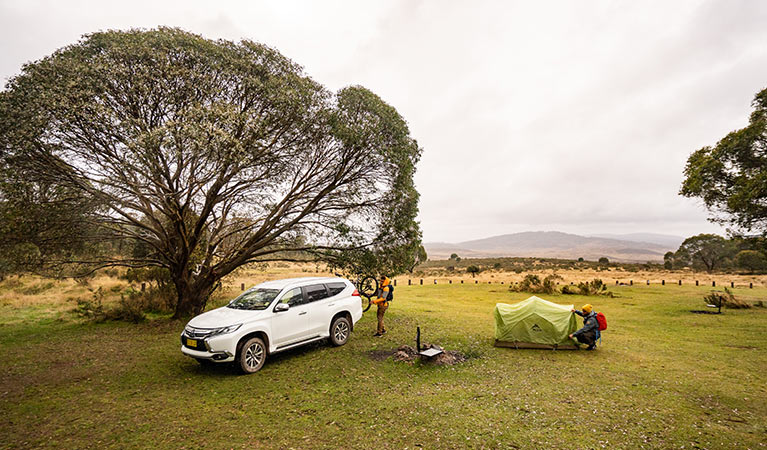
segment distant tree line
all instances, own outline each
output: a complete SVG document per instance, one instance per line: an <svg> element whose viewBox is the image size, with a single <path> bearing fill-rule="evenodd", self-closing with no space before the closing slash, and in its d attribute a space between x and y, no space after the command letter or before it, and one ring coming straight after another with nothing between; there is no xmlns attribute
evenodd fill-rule
<svg viewBox="0 0 767 450"><path fill-rule="evenodd" d="M713 234L700 234L686 239L676 252L667 252L664 256L664 269L674 269L691 268L695 270L710 272L722 270L738 270L750 273L762 273L767 272L767 255L764 251L765 247L765 239L761 237L746 238L742 237L734 237L729 239Z"/></svg>

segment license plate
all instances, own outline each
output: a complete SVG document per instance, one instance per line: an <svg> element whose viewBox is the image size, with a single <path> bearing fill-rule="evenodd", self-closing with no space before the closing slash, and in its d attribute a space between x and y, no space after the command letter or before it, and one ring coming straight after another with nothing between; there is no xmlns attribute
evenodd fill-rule
<svg viewBox="0 0 767 450"><path fill-rule="evenodd" d="M188 339L186 340L187 346L192 347L197 347L197 341L192 339Z"/></svg>

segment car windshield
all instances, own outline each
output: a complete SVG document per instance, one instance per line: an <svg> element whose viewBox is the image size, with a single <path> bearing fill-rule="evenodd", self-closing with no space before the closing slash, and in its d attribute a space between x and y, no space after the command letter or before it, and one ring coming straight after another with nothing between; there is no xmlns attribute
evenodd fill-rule
<svg viewBox="0 0 767 450"><path fill-rule="evenodd" d="M234 309L253 310L263 310L267 308L279 293L280 289L254 289L245 292L230 302L227 307Z"/></svg>

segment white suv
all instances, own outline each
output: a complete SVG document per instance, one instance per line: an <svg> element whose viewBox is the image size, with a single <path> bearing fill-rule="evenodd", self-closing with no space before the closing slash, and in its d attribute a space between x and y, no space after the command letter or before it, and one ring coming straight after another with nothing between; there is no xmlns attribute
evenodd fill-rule
<svg viewBox="0 0 767 450"><path fill-rule="evenodd" d="M246 291L223 307L212 310L195 317L188 323L181 335L182 353L196 359L202 364L213 362L237 362L244 373L254 373L264 365L267 355L319 340L329 338L332 344L338 346L345 344L355 324L362 316L360 294L351 282L342 278L327 278L312 277L279 280L264 282Z"/></svg>

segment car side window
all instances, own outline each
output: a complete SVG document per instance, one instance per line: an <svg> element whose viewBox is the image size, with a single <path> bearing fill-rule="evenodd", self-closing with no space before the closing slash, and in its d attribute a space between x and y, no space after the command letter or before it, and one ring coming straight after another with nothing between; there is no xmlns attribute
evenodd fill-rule
<svg viewBox="0 0 767 450"><path fill-rule="evenodd" d="M294 288L284 294L279 303L285 303L291 306L291 307L300 305L304 303L303 298L302 292L301 288Z"/></svg>
<svg viewBox="0 0 767 450"><path fill-rule="evenodd" d="M324 299L328 297L327 291L324 285L320 284L318 285L313 285L304 287L305 292L306 294L307 302L312 302Z"/></svg>
<svg viewBox="0 0 767 450"><path fill-rule="evenodd" d="M339 294L346 288L346 284L345 284L341 282L335 282L333 283L329 283L326 285L328 290L328 295L332 297Z"/></svg>

